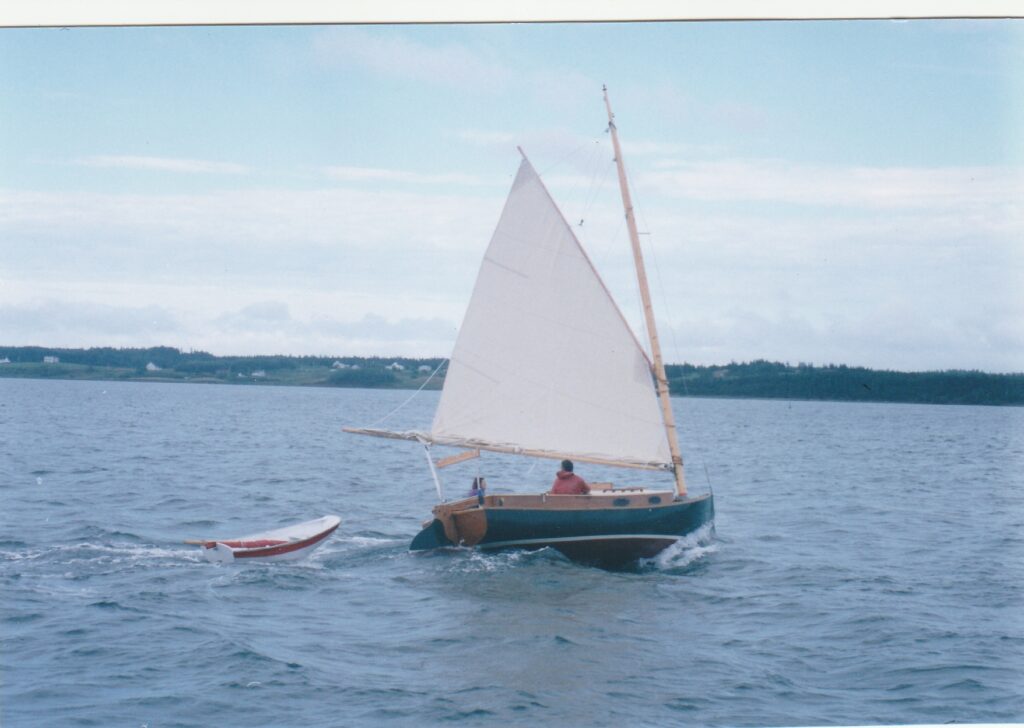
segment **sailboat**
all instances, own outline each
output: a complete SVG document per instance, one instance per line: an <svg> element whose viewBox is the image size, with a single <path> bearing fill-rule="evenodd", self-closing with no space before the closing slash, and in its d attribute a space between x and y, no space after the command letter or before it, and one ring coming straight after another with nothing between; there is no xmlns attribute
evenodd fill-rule
<svg viewBox="0 0 1024 728"><path fill-rule="evenodd" d="M351 433L416 441L423 445L440 501L410 546L411 551L463 546L486 550L555 548L573 561L613 567L653 556L714 520L713 495L688 493L638 233L612 109L604 87L604 99L651 351L648 356L525 153L496 228L487 248L449 364L439 403L430 431L394 431L372 428L343 428ZM487 493L445 502L437 469L479 456L480 451L661 471L675 482L660 488L592 484L589 494ZM433 445L461 448L461 452L435 462L430 450Z"/></svg>

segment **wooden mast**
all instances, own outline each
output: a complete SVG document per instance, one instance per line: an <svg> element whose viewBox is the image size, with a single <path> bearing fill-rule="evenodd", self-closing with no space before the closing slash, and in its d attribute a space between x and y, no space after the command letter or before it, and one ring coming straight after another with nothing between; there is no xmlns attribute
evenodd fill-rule
<svg viewBox="0 0 1024 728"><path fill-rule="evenodd" d="M668 384L662 357L655 319L651 302L642 252L615 123L608 96L606 86L602 86L618 174L620 189L625 210L625 215L630 238L653 360L656 386L668 439L678 495L683 496L687 493L681 455L670 400Z"/></svg>

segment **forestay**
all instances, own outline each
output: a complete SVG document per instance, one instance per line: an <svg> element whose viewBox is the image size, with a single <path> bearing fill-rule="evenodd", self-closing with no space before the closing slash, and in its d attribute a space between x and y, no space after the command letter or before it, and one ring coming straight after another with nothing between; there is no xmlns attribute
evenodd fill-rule
<svg viewBox="0 0 1024 728"><path fill-rule="evenodd" d="M535 451L613 462L665 465L671 462L665 427L655 393L650 362L570 228L525 156L485 256L451 359L429 439L435 442L490 444L517 451Z"/></svg>

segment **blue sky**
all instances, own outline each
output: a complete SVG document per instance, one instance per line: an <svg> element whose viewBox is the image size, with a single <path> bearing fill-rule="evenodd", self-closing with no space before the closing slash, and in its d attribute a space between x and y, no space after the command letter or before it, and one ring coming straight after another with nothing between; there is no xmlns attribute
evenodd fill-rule
<svg viewBox="0 0 1024 728"><path fill-rule="evenodd" d="M894 21L24 29L0 30L0 339L4 344L141 346L163 344L227 353L447 355L523 146L580 235L630 321L639 320L599 88L608 83L649 253L657 309L670 360L712 363L759 358L909 369L964 368L1024 371L1024 105L1024 23L1017 21Z"/></svg>

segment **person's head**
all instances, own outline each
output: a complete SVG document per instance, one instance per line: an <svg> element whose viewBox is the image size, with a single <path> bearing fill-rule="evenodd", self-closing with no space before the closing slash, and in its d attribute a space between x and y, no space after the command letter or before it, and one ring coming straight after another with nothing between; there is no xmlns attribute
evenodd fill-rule
<svg viewBox="0 0 1024 728"><path fill-rule="evenodd" d="M561 463L561 467L563 471L569 472L573 472L573 463L569 460L563 460Z"/></svg>

